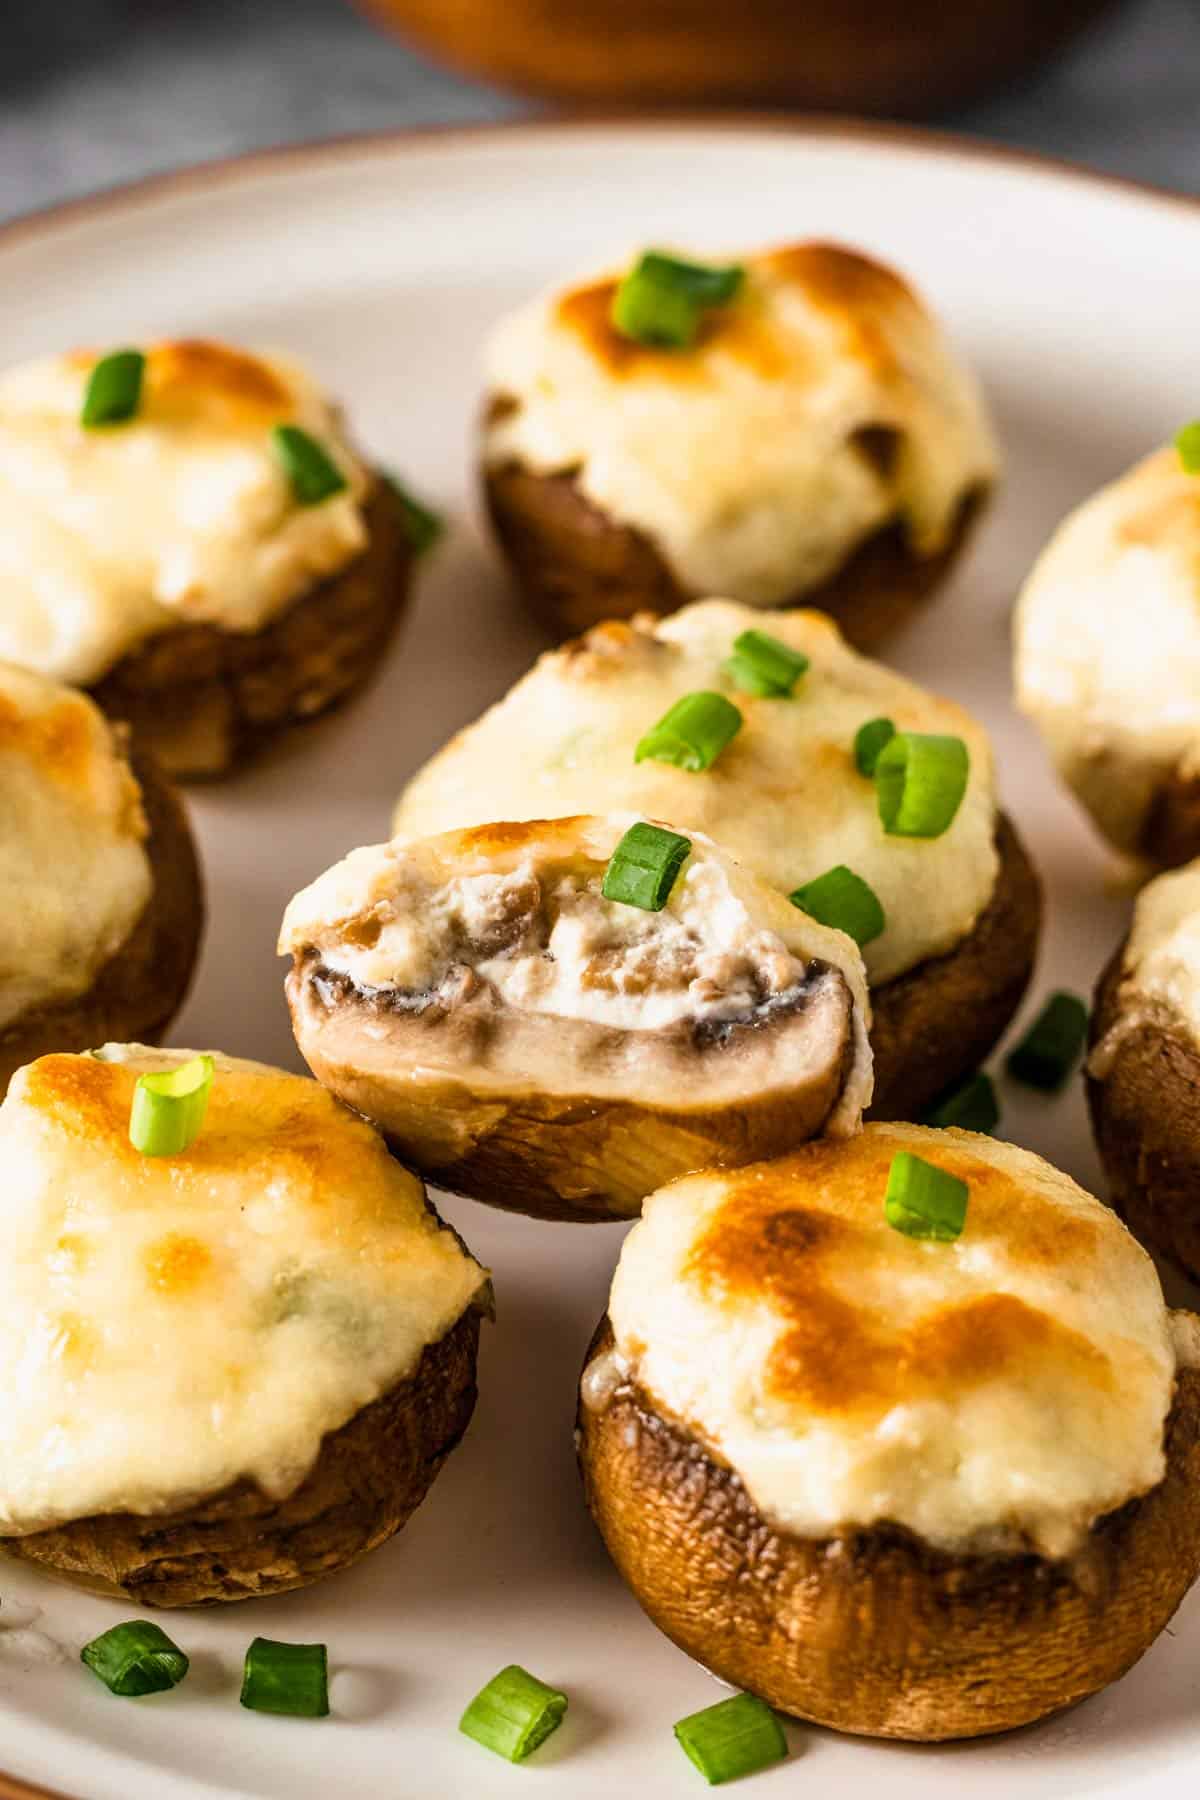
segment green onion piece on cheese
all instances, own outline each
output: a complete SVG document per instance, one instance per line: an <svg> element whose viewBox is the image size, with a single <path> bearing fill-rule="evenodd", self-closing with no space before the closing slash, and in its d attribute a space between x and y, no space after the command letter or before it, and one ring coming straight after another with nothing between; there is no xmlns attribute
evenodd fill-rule
<svg viewBox="0 0 1200 1800"><path fill-rule="evenodd" d="M1006 1071L1019 1082L1046 1092L1057 1092L1062 1088L1083 1050L1087 1035L1088 1011L1083 1001L1069 992L1059 991L1052 995L1030 1029L1007 1057Z"/></svg>
<svg viewBox="0 0 1200 1800"><path fill-rule="evenodd" d="M618 844L607 866L602 884L602 894L607 899L654 912L661 911L666 904L681 868L692 847L688 837L640 820L628 829Z"/></svg>
<svg viewBox="0 0 1200 1800"><path fill-rule="evenodd" d="M300 427L282 423L273 428L271 434L272 449L288 480L297 504L303 507L315 506L348 487L345 475L320 443Z"/></svg>
<svg viewBox="0 0 1200 1800"><path fill-rule="evenodd" d="M869 721L859 728L854 740L854 753L856 765L860 773L867 777L873 777L879 755L887 744L897 733L892 719L880 717Z"/></svg>
<svg viewBox="0 0 1200 1800"><path fill-rule="evenodd" d="M952 1241L961 1235L967 1214L968 1185L958 1177L909 1152L899 1152L892 1160L885 1197L884 1211L888 1225L912 1238Z"/></svg>
<svg viewBox="0 0 1200 1800"><path fill-rule="evenodd" d="M611 309L611 322L618 333L636 342L656 348L684 348L694 340L705 310L729 303L737 294L745 275L740 266L712 267L683 261L661 252L650 251L643 255L618 286Z"/></svg>
<svg viewBox="0 0 1200 1800"><path fill-rule="evenodd" d="M88 378L80 415L80 423L88 429L127 422L137 414L140 405L145 366L144 353L134 349L123 349L105 356L94 365Z"/></svg>
<svg viewBox="0 0 1200 1800"><path fill-rule="evenodd" d="M673 1733L685 1753L711 1786L750 1775L787 1757L787 1742L781 1724L772 1709L754 1695L742 1692L676 1722Z"/></svg>
<svg viewBox="0 0 1200 1800"><path fill-rule="evenodd" d="M393 475L385 473L382 478L385 487L396 505L404 531L414 555L421 556L444 535L445 521L441 516L421 503L403 483Z"/></svg>
<svg viewBox="0 0 1200 1800"><path fill-rule="evenodd" d="M821 923L845 932L861 947L880 936L886 925L885 913L874 891L867 882L845 865L837 865L789 895L792 904Z"/></svg>
<svg viewBox="0 0 1200 1800"><path fill-rule="evenodd" d="M797 651L773 636L753 629L740 633L734 641L732 655L723 665L724 672L743 690L759 697L787 697L791 695L797 681L809 668L810 660L803 652Z"/></svg>
<svg viewBox="0 0 1200 1800"><path fill-rule="evenodd" d="M635 749L635 763L648 759L666 763L693 772L707 771L738 732L743 722L740 710L721 693L701 691L684 696L671 707L659 722L642 737Z"/></svg>
<svg viewBox="0 0 1200 1800"><path fill-rule="evenodd" d="M548 1686L514 1663L500 1671L473 1699L460 1719L460 1732L513 1763L525 1760L560 1726L568 1708L567 1694Z"/></svg>
<svg viewBox="0 0 1200 1800"><path fill-rule="evenodd" d="M742 265L709 265L678 258L666 252L649 250L640 258L637 269L659 282L685 293L701 307L714 307L728 304L736 297L744 281L745 271Z"/></svg>
<svg viewBox="0 0 1200 1800"><path fill-rule="evenodd" d="M203 1124L213 1080L214 1064L212 1055L202 1054L175 1068L140 1076L135 1086L129 1126L130 1141L145 1156L172 1156L186 1150L196 1139Z"/></svg>
<svg viewBox="0 0 1200 1800"><path fill-rule="evenodd" d="M980 1071L944 1094L927 1109L921 1121L928 1126L942 1128L953 1127L985 1134L991 1133L999 1122L1000 1110L993 1081L987 1073Z"/></svg>
<svg viewBox="0 0 1200 1800"><path fill-rule="evenodd" d="M1174 442L1184 471L1189 474L1200 474L1200 420L1193 420L1181 428L1176 435Z"/></svg>
<svg viewBox="0 0 1200 1800"><path fill-rule="evenodd" d="M879 752L874 771L879 816L884 829L890 835L930 838L942 835L953 822L966 791L969 773L969 756L966 744L959 737L901 732L892 737Z"/></svg>
<svg viewBox="0 0 1200 1800"><path fill-rule="evenodd" d="M240 1700L243 1707L259 1712L304 1717L323 1717L329 1714L326 1646L322 1643L304 1644L282 1642L256 1637L246 1651Z"/></svg>
<svg viewBox="0 0 1200 1800"><path fill-rule="evenodd" d="M156 1623L143 1620L134 1620L114 1626L84 1646L80 1653L81 1660L116 1696L133 1697L167 1690L177 1685L188 1673L189 1659Z"/></svg>

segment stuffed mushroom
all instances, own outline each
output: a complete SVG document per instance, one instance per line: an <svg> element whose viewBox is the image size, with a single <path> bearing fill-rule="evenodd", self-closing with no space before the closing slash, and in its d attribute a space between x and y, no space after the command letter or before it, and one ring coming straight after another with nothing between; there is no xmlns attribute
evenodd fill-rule
<svg viewBox="0 0 1200 1800"><path fill-rule="evenodd" d="M348 697L371 673L405 602L412 555L396 497L351 449L335 409L300 364L209 341L177 341L100 356L90 351L47 357L0 375L0 574L6 598L0 621L0 656L40 673L89 688L110 715L128 721L174 776L220 776L280 732Z"/></svg>
<svg viewBox="0 0 1200 1800"><path fill-rule="evenodd" d="M7 1373L0 1437L0 1549L51 1573L146 1605L169 1606L236 1600L299 1587L347 1565L400 1529L417 1505L472 1416L479 1314L490 1305L487 1275L428 1207L421 1182L394 1162L377 1134L308 1078L216 1055L200 1130L174 1154L152 1154L137 1138L139 1090L191 1065L190 1053L121 1045L89 1056L48 1055L19 1071L0 1110L0 1180L5 1196L0 1351Z"/></svg>
<svg viewBox="0 0 1200 1800"><path fill-rule="evenodd" d="M856 645L873 645L945 577L998 473L995 443L978 385L923 304L898 274L858 252L826 243L802 243L748 257L740 264L710 269L652 252L625 276L607 275L536 300L500 324L488 349L483 461L486 496L495 531L532 610L559 637L648 607L661 613L715 591L761 608L808 603L832 612Z"/></svg>
<svg viewBox="0 0 1200 1800"><path fill-rule="evenodd" d="M1096 992L1087 1085L1093 1124L1115 1206L1138 1237L1176 1264L1194 1281L1200 1280L1200 1018L1200 861L1150 881L1137 899L1131 931L1103 974Z"/></svg>
<svg viewBox="0 0 1200 1800"><path fill-rule="evenodd" d="M688 1655L782 1710L851 1733L926 1741L1016 1728L1074 1703L1122 1675L1165 1627L1200 1568L1200 1320L1167 1310L1153 1265L1113 1214L1032 1153L966 1132L874 1125L852 1140L813 1143L775 1164L681 1179L652 1196L624 1245L609 1306L582 1376L578 1448L588 1502L617 1567L652 1620Z"/></svg>
<svg viewBox="0 0 1200 1800"><path fill-rule="evenodd" d="M825 912L860 938L872 991L876 1115L913 1117L977 1066L1010 1021L1030 976L1041 918L1038 883L1012 826L998 810L991 750L984 730L969 714L850 650L829 620L807 610L762 616L730 602L709 600L666 619L609 623L545 657L496 706L452 740L413 780L400 801L393 828L406 838L502 819L632 808L686 832L701 831L775 888L811 907L849 874L864 905L855 913ZM937 835L909 835L884 827L878 776L863 772L875 755L892 764L905 743L936 766L942 753L954 763L962 791L955 811L908 824ZM695 755L658 730L680 706L698 706ZM865 741L874 730L898 738L885 752ZM747 669L746 637L765 660ZM713 756L713 727L730 734Z"/></svg>
<svg viewBox="0 0 1200 1800"><path fill-rule="evenodd" d="M1177 866L1200 854L1200 610L1195 602L1200 569L1200 475L1188 472L1176 447L1163 447L1093 496L1065 520L1037 561L1020 595L1015 624L1017 702L1039 730L1059 774L1109 841L1119 850L1162 866Z"/></svg>
<svg viewBox="0 0 1200 1800"><path fill-rule="evenodd" d="M854 1130L870 1093L869 1013L861 961L851 940L799 913L704 839L624 816L489 825L416 842L358 849L291 901L279 945L294 960L287 989L299 1047L318 1079L380 1127L403 1158L439 1184L503 1207L551 1218L590 1220L633 1215L645 1194L673 1175L712 1163L734 1166L790 1147L817 1133Z"/></svg>
<svg viewBox="0 0 1200 1800"><path fill-rule="evenodd" d="M165 1030L185 997L197 954L204 916L200 874L190 830L179 799L124 727L110 724L87 695L0 662L0 904L5 926L0 952L0 1097L16 1067L49 1050L81 1050L116 1035L152 1038Z"/></svg>

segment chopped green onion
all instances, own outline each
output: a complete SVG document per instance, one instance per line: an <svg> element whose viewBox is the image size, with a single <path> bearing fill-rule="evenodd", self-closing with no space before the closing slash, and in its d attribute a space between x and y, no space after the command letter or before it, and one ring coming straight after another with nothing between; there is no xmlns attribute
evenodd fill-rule
<svg viewBox="0 0 1200 1800"><path fill-rule="evenodd" d="M1189 474L1200 474L1200 420L1194 420L1180 429L1174 440L1184 471Z"/></svg>
<svg viewBox="0 0 1200 1800"><path fill-rule="evenodd" d="M744 270L737 266L718 268L684 262L659 252L647 252L623 279L614 295L610 321L621 335L651 347L684 348L694 340L704 310L733 300L744 278Z"/></svg>
<svg viewBox="0 0 1200 1800"><path fill-rule="evenodd" d="M740 710L722 694L708 691L700 691L682 697L638 743L635 752L635 764L647 759L659 761L693 772L707 770L740 729L743 721Z"/></svg>
<svg viewBox="0 0 1200 1800"><path fill-rule="evenodd" d="M256 1637L246 1651L240 1699L242 1706L254 1711L304 1717L323 1717L328 1715L327 1653L325 1644L295 1644Z"/></svg>
<svg viewBox="0 0 1200 1800"><path fill-rule="evenodd" d="M742 1692L682 1719L674 1725L674 1735L691 1761L711 1786L754 1773L788 1756L786 1736L774 1711L754 1695Z"/></svg>
<svg viewBox="0 0 1200 1800"><path fill-rule="evenodd" d="M959 737L901 732L891 737L878 754L874 771L879 815L885 831L892 835L927 838L941 836L950 826L966 793L969 771L969 756L966 744Z"/></svg>
<svg viewBox="0 0 1200 1800"><path fill-rule="evenodd" d="M156 1623L143 1620L134 1620L114 1626L84 1646L80 1653L81 1660L116 1696L131 1697L166 1691L181 1682L188 1673L189 1659Z"/></svg>
<svg viewBox="0 0 1200 1800"><path fill-rule="evenodd" d="M868 777L873 777L879 756L885 746L896 734L896 727L890 718L880 717L867 722L859 728L854 740L854 753L856 765L860 773Z"/></svg>
<svg viewBox="0 0 1200 1800"><path fill-rule="evenodd" d="M393 475L386 473L381 478L386 489L396 504L406 536L414 554L420 556L442 537L445 529L445 521L441 516L425 506Z"/></svg>
<svg viewBox="0 0 1200 1800"><path fill-rule="evenodd" d="M886 926L885 913L874 891L867 882L845 865L836 865L821 876L795 890L789 897L792 904L821 923L844 932L861 946L879 937Z"/></svg>
<svg viewBox="0 0 1200 1800"><path fill-rule="evenodd" d="M92 369L86 387L79 421L86 429L126 422L137 414L140 404L146 357L138 350L126 349L111 353L98 361Z"/></svg>
<svg viewBox="0 0 1200 1800"><path fill-rule="evenodd" d="M937 1099L924 1114L922 1122L933 1127L956 1127L984 1134L990 1134L999 1122L1000 1112L993 1081L985 1072L980 1071Z"/></svg>
<svg viewBox="0 0 1200 1800"><path fill-rule="evenodd" d="M1060 991L1052 995L1030 1029L1008 1056L1006 1066L1008 1073L1022 1083L1047 1092L1061 1090L1083 1050L1087 1034L1088 1012L1083 1000L1068 992Z"/></svg>
<svg viewBox="0 0 1200 1800"><path fill-rule="evenodd" d="M186 1150L197 1137L203 1124L213 1080L214 1064L212 1055L197 1055L176 1068L140 1076L135 1086L129 1126L130 1140L138 1151L147 1156L171 1156Z"/></svg>
<svg viewBox="0 0 1200 1800"><path fill-rule="evenodd" d="M913 1238L951 1241L961 1236L967 1212L968 1186L963 1180L909 1152L899 1152L892 1160L885 1198L885 1217L891 1227Z"/></svg>
<svg viewBox="0 0 1200 1800"><path fill-rule="evenodd" d="M281 423L271 430L271 446L290 483L295 500L302 507L317 505L346 488L348 484L345 476L322 445L300 427Z"/></svg>
<svg viewBox="0 0 1200 1800"><path fill-rule="evenodd" d="M691 849L691 842L687 837L640 820L628 829L618 844L606 868L601 891L606 899L657 913L665 906L680 870Z"/></svg>
<svg viewBox="0 0 1200 1800"><path fill-rule="evenodd" d="M460 1719L459 1731L513 1763L524 1760L560 1726L568 1708L567 1695L546 1685L515 1663L501 1670L473 1699Z"/></svg>
<svg viewBox="0 0 1200 1800"><path fill-rule="evenodd" d="M637 268L654 279L686 293L701 307L714 307L727 304L736 297L744 281L745 269L740 265L712 265L700 264L675 257L665 252L649 250L640 258Z"/></svg>
<svg viewBox="0 0 1200 1800"><path fill-rule="evenodd" d="M810 658L770 635L753 629L740 633L734 641L733 654L723 665L724 672L730 676L738 687L759 697L790 697L797 681L810 667Z"/></svg>

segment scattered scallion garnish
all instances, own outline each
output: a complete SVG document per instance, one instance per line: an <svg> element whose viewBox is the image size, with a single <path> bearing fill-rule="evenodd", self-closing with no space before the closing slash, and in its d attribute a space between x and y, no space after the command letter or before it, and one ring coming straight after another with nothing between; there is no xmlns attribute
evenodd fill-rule
<svg viewBox="0 0 1200 1800"><path fill-rule="evenodd" d="M611 311L612 324L621 335L648 346L662 348L684 348L694 340L704 311L727 304L737 295L744 279L744 269L737 265L715 267L687 262L661 252L645 252L617 288Z"/></svg>
<svg viewBox="0 0 1200 1800"><path fill-rule="evenodd" d="M246 1651L240 1700L243 1707L260 1712L305 1717L323 1717L329 1714L326 1646L322 1644L302 1644L282 1642L256 1637Z"/></svg>
<svg viewBox="0 0 1200 1800"><path fill-rule="evenodd" d="M723 670L740 689L759 697L789 697L797 681L810 667L810 658L769 634L754 630L747 630L738 635L733 644L733 653L723 665Z"/></svg>
<svg viewBox="0 0 1200 1800"><path fill-rule="evenodd" d="M445 520L414 497L411 491L392 474L386 472L381 478L385 487L395 503L407 538L414 555L420 556L441 538L445 530Z"/></svg>
<svg viewBox="0 0 1200 1800"><path fill-rule="evenodd" d="M130 1140L138 1151L147 1156L168 1156L181 1153L194 1142L203 1124L213 1080L214 1062L212 1055L204 1054L193 1057L178 1067L140 1076L135 1086L129 1125Z"/></svg>
<svg viewBox="0 0 1200 1800"><path fill-rule="evenodd" d="M854 741L854 753L856 765L860 773L867 777L873 777L878 758L883 749L896 734L896 728L891 718L879 717L864 723L857 732Z"/></svg>
<svg viewBox="0 0 1200 1800"><path fill-rule="evenodd" d="M1008 1056L1005 1067L1010 1076L1024 1084L1046 1092L1056 1092L1062 1088L1083 1050L1087 1035L1088 1009L1080 998L1066 991L1059 991L1052 995L1030 1029Z"/></svg>
<svg viewBox="0 0 1200 1800"><path fill-rule="evenodd" d="M961 1235L966 1218L969 1188L965 1181L909 1152L898 1152L891 1163L884 1205L886 1221L897 1231L914 1238L953 1241Z"/></svg>
<svg viewBox="0 0 1200 1800"><path fill-rule="evenodd" d="M116 1696L133 1697L169 1690L183 1680L189 1669L189 1659L156 1623L143 1620L134 1620L114 1626L85 1645L80 1653L81 1660Z"/></svg>
<svg viewBox="0 0 1200 1800"><path fill-rule="evenodd" d="M638 821L627 830L613 852L602 881L602 894L607 899L657 913L665 906L680 870L691 849L691 842L687 837L644 821Z"/></svg>
<svg viewBox="0 0 1200 1800"><path fill-rule="evenodd" d="M876 757L874 772L879 816L884 829L890 835L930 838L942 835L952 824L966 791L969 773L969 752L962 738L932 734L899 733L891 737Z"/></svg>
<svg viewBox="0 0 1200 1800"><path fill-rule="evenodd" d="M513 1763L524 1760L560 1726L568 1708L568 1695L545 1684L514 1663L500 1671L471 1701L458 1724L460 1732Z"/></svg>
<svg viewBox="0 0 1200 1800"><path fill-rule="evenodd" d="M980 1071L941 1096L925 1112L922 1122L928 1126L941 1128L956 1127L984 1134L990 1134L999 1122L1000 1110L993 1081L986 1072Z"/></svg>
<svg viewBox="0 0 1200 1800"><path fill-rule="evenodd" d="M673 1733L685 1753L711 1786L749 1775L785 1758L788 1753L784 1731L774 1711L754 1695L742 1692L676 1722Z"/></svg>
<svg viewBox="0 0 1200 1800"><path fill-rule="evenodd" d="M880 936L886 925L885 912L874 891L867 882L845 865L836 865L822 875L792 892L789 897L792 904L821 923L845 932L861 947Z"/></svg>
<svg viewBox="0 0 1200 1800"><path fill-rule="evenodd" d="M290 424L278 424L271 431L271 446L290 484L297 504L303 507L314 506L346 489L348 484L344 474L320 443L300 427Z"/></svg>
<svg viewBox="0 0 1200 1800"><path fill-rule="evenodd" d="M662 719L641 738L635 749L635 761L656 760L693 772L706 771L738 732L743 722L740 710L721 693L700 691L683 697L670 707Z"/></svg>
<svg viewBox="0 0 1200 1800"><path fill-rule="evenodd" d="M1200 419L1189 422L1176 433L1174 442L1184 471L1189 474L1200 474Z"/></svg>
<svg viewBox="0 0 1200 1800"><path fill-rule="evenodd" d="M145 366L145 354L135 349L123 349L102 357L91 370L86 386L79 422L88 429L127 422L137 414L140 405Z"/></svg>

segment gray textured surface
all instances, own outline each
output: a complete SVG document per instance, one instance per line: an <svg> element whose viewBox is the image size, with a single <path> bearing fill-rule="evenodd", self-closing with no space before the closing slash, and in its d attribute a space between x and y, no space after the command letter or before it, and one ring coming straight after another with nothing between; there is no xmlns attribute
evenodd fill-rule
<svg viewBox="0 0 1200 1800"><path fill-rule="evenodd" d="M0 216L15 214L154 171L258 146L387 126L510 117L529 110L523 103L443 73L380 34L336 0L0 0ZM1200 190L1200 4L1195 0L1130 0L1054 65L1002 96L934 122L1191 191Z"/></svg>

